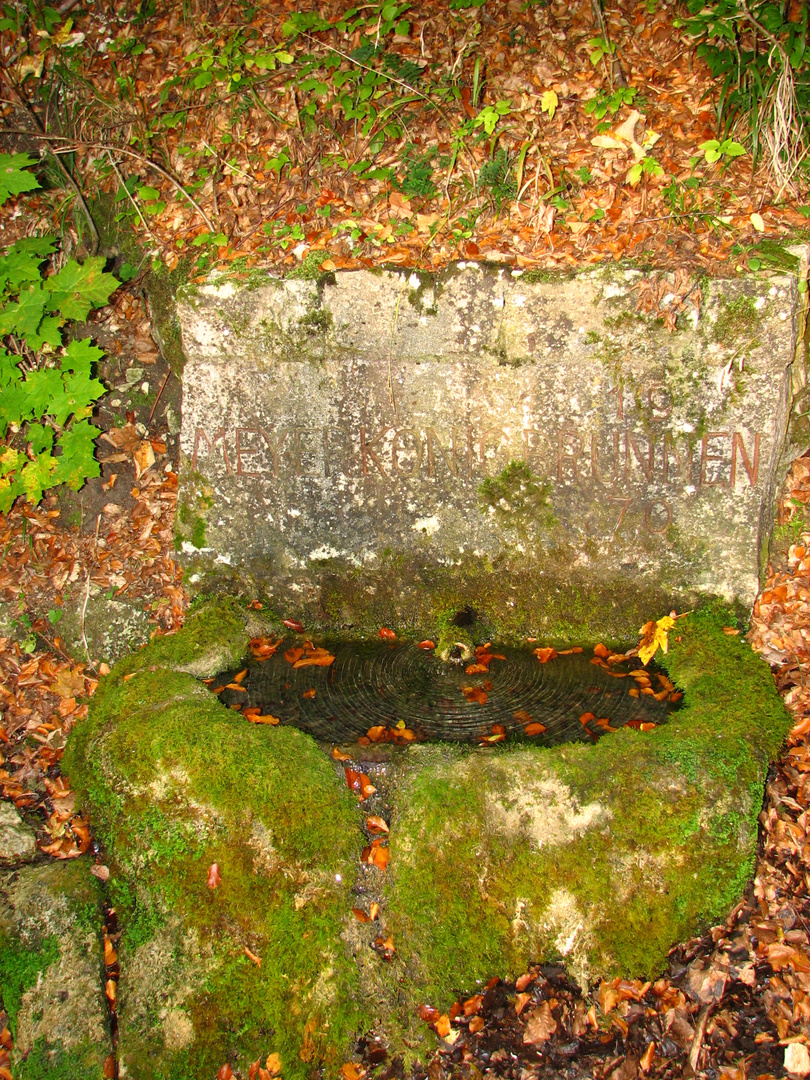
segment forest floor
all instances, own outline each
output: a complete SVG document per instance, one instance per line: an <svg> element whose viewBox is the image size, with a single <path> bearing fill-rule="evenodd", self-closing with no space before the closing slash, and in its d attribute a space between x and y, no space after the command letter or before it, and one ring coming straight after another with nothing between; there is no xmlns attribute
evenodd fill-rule
<svg viewBox="0 0 810 1080"><path fill-rule="evenodd" d="M3 149L34 153L54 147L86 189L108 193L150 257L198 276L223 265L247 273L257 265L288 273L309 260L323 270L392 264L438 270L455 259L489 260L522 269L567 268L628 257L671 277L789 266L784 247L807 239L809 209L798 192L776 191L763 163L752 169L750 152L709 163L703 143L719 139L709 72L692 42L672 27L677 5L668 1L609 4L605 39L587 2L468 4L368 5L337 24L344 8L334 0L317 5L317 15L336 25L326 31L285 0L258 9L230 2L193 12L180 4L156 13L154 3L74 15L39 38L2 29ZM584 997L559 968L533 968L514 984L497 979L450 1012L453 1040L425 1066L429 1077L490 1075L524 1080L562 1075L607 1080L703 1075L733 1079L810 1073L810 516L810 458L799 458L788 477L779 508L780 548L752 614L750 641L771 665L796 725L766 787L755 879L726 923L672 950L669 969L655 984L618 980L597 985ZM0 600L10 617L0 629L0 791L37 829L39 849L52 858L92 857L90 836L58 767L64 742L105 671L60 638L59 613L66 599L99 590L143 606L158 634L181 626L188 602L173 552L180 383L155 345L140 279L148 256L90 327L108 353L100 376L111 389L99 405L101 475L76 496L50 495L36 508L20 503L0 519ZM51 172L51 188L0 210L0 242L37 232L58 232L68 248L93 247L81 209ZM397 1063L362 1045L344 1068L344 1080L397 1075ZM622 69L593 55L598 37L615 45ZM0 1076L8 1076L8 1032L0 1035Z"/></svg>

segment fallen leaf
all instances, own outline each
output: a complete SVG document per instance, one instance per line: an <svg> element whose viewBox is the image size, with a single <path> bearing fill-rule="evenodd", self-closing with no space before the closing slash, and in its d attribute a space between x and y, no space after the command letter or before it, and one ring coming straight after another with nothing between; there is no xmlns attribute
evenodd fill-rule
<svg viewBox="0 0 810 1080"><path fill-rule="evenodd" d="M368 729L366 734L369 740L374 743L384 741L386 740L388 733L388 728L382 725L377 725Z"/></svg>
<svg viewBox="0 0 810 1080"><path fill-rule="evenodd" d="M138 481L143 474L154 464L156 459L155 453L149 440L143 440L133 454L133 461L135 468L135 477Z"/></svg>
<svg viewBox="0 0 810 1080"><path fill-rule="evenodd" d="M534 650L533 650L538 659L541 664L544 664L555 658L560 654L553 647L540 647Z"/></svg>
<svg viewBox="0 0 810 1080"><path fill-rule="evenodd" d="M247 946L243 946L244 953L246 957L258 967L261 967L262 962L261 958L250 950Z"/></svg>
<svg viewBox="0 0 810 1080"><path fill-rule="evenodd" d="M105 986L105 995L112 1005L114 1005L116 1000L117 985L115 979L107 979Z"/></svg>
<svg viewBox="0 0 810 1080"><path fill-rule="evenodd" d="M304 626L300 621L293 619L286 619L281 621L283 625L297 633L304 633Z"/></svg>
<svg viewBox="0 0 810 1080"><path fill-rule="evenodd" d="M459 689L469 703L473 703L484 704L489 697L482 687L463 686Z"/></svg>
<svg viewBox="0 0 810 1080"><path fill-rule="evenodd" d="M528 1020L523 1035L523 1043L536 1045L547 1041L557 1031L557 1023L553 1016L548 1002L544 1002L538 1009L534 1010Z"/></svg>
<svg viewBox="0 0 810 1080"><path fill-rule="evenodd" d="M309 700L314 699L317 693L316 688L310 688L302 693L302 698Z"/></svg>
<svg viewBox="0 0 810 1080"><path fill-rule="evenodd" d="M544 724L537 722L533 722L526 725L524 729L524 734L529 737L533 737L544 733L547 729Z"/></svg>
<svg viewBox="0 0 810 1080"><path fill-rule="evenodd" d="M395 640L396 636L396 632L384 627L379 630L378 635L381 639L386 640Z"/></svg>
<svg viewBox="0 0 810 1080"><path fill-rule="evenodd" d="M417 648L427 651L429 650L431 651L435 649L435 642L426 639L418 643Z"/></svg>
<svg viewBox="0 0 810 1080"><path fill-rule="evenodd" d="M265 1067L268 1073L272 1076L280 1075L282 1070L282 1064L280 1055L276 1052L272 1052L268 1056L265 1063Z"/></svg>
<svg viewBox="0 0 810 1080"><path fill-rule="evenodd" d="M221 1066L216 1075L216 1080L233 1080L234 1075L229 1064L227 1063Z"/></svg>
<svg viewBox="0 0 810 1080"><path fill-rule="evenodd" d="M105 932L104 939L104 962L107 967L112 967L117 961L117 955L112 943Z"/></svg>
<svg viewBox="0 0 810 1080"><path fill-rule="evenodd" d="M351 1062L343 1064L340 1069L340 1073L344 1080L362 1080L362 1078L365 1074L365 1070L361 1067Z"/></svg>
<svg viewBox="0 0 810 1080"><path fill-rule="evenodd" d="M370 833L376 832L389 833L389 827L382 817L375 815L371 815L366 818L366 827Z"/></svg>
<svg viewBox="0 0 810 1080"><path fill-rule="evenodd" d="M660 647L665 654L668 650L668 631L674 626L675 622L671 616L665 616L654 622L649 622L644 625L639 632L641 639L638 650L639 659L645 666Z"/></svg>
<svg viewBox="0 0 810 1080"><path fill-rule="evenodd" d="M334 747L332 752L332 756L333 760L342 761L346 761L351 760L351 755L340 751L338 747Z"/></svg>
<svg viewBox="0 0 810 1080"><path fill-rule="evenodd" d="M110 876L109 868L105 865L97 864L92 866L90 870L91 874L101 881L106 882Z"/></svg>
<svg viewBox="0 0 810 1080"><path fill-rule="evenodd" d="M532 1000L533 995L529 993L524 992L516 994L515 1007L517 1015L520 1015L523 1011L528 1003Z"/></svg>
<svg viewBox="0 0 810 1080"><path fill-rule="evenodd" d="M207 885L209 889L215 889L220 885L222 880L219 868L217 863L212 863L209 869L207 879Z"/></svg>
<svg viewBox="0 0 810 1080"><path fill-rule="evenodd" d="M263 714L261 715L247 715L247 719L252 723L258 724L275 726L280 723L280 718L269 714Z"/></svg>
<svg viewBox="0 0 810 1080"><path fill-rule="evenodd" d="M361 908L354 907L351 909L352 913L359 922L364 923L371 921L370 916Z"/></svg>
<svg viewBox="0 0 810 1080"><path fill-rule="evenodd" d="M465 674L478 674L488 672L488 664L475 663L467 666L465 669Z"/></svg>
<svg viewBox="0 0 810 1080"><path fill-rule="evenodd" d="M639 1062L639 1067L642 1072L646 1072L651 1068L655 1051L655 1042L651 1041L647 1047Z"/></svg>
<svg viewBox="0 0 810 1080"><path fill-rule="evenodd" d="M486 1022L482 1016L475 1016L470 1020L469 1027L469 1031L471 1034L475 1034L482 1030L485 1026Z"/></svg>

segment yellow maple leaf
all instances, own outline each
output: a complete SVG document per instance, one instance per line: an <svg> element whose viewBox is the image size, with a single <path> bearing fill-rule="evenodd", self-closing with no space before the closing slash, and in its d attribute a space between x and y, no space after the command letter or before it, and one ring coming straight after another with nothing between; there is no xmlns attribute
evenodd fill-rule
<svg viewBox="0 0 810 1080"><path fill-rule="evenodd" d="M659 648L666 654L668 650L668 632L674 625L674 618L670 616L665 616L655 622L651 621L645 624L639 631L641 638L638 651L639 658L645 666Z"/></svg>
<svg viewBox="0 0 810 1080"><path fill-rule="evenodd" d="M548 113L549 119L553 119L558 103L558 96L554 90L545 90L542 95L540 105L541 111Z"/></svg>

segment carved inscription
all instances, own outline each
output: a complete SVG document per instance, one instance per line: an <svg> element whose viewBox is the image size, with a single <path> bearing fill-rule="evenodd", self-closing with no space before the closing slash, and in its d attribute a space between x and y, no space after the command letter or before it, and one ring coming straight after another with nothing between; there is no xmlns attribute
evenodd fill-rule
<svg viewBox="0 0 810 1080"><path fill-rule="evenodd" d="M472 425L457 425L445 430L413 423L409 426L370 428L360 426L352 442L353 450L341 456L329 428L296 426L271 429L261 426L208 429L196 427L191 464L196 470L204 458L207 467L219 460L226 473L272 480L297 478L326 479L333 475L376 477L390 484L423 477L471 480L495 474L511 460L525 460L537 476L564 486L575 483L609 490L617 485L650 486L656 484L688 491L721 486L730 490L758 485L764 433L732 430L706 432L699 440L669 431L656 435L629 430L588 433L568 423L549 433L528 427L515 431L494 425L477 431Z"/></svg>

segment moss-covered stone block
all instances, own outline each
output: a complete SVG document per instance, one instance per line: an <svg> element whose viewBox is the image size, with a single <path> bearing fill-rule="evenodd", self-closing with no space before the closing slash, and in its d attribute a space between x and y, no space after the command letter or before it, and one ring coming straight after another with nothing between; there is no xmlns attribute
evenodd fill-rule
<svg viewBox="0 0 810 1080"><path fill-rule="evenodd" d="M225 706L189 673L208 676L245 652L251 629L247 615L235 602L224 598L199 609L177 635L157 640L119 665L101 683L87 721L73 732L64 766L87 808L112 870L110 889L120 920L119 1051L122 1076L166 1080L213 1075L226 1060L246 1075L249 1063L272 1052L280 1054L285 1079L339 1067L346 1047L363 1027L355 967L341 937L352 907L349 893L363 840L355 805L333 765L309 737L292 728L253 725ZM209 888L209 868L216 862L222 882Z"/></svg>
<svg viewBox="0 0 810 1080"><path fill-rule="evenodd" d="M722 611L693 614L675 624L666 663L671 676L686 692L684 707L664 726L645 733L625 728L596 744L466 752L440 747L418 747L408 752L422 767L407 770L397 791L392 815L390 880L386 900L412 1005L424 1001L446 1009L462 989L471 993L481 980L518 975L530 961L561 960L584 985L597 976L654 976L662 970L669 948L720 919L740 897L752 872L765 773L786 735L790 720L776 692L770 671L742 640L722 633L730 614Z"/></svg>
<svg viewBox="0 0 810 1080"><path fill-rule="evenodd" d="M12 1056L14 1080L102 1080L104 1060L113 1051L103 993L102 912L98 885L86 860L26 867L0 875L0 1001L7 1014L14 1043Z"/></svg>

